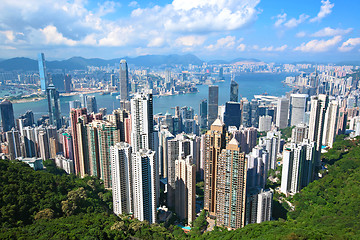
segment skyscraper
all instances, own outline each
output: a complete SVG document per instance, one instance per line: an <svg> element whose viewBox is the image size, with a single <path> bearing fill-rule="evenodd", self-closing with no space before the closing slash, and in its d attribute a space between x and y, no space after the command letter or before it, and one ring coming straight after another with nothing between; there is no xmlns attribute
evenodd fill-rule
<svg viewBox="0 0 360 240"><path fill-rule="evenodd" d="M153 105L152 94L146 94L138 94L131 99L131 119L132 123L131 142L133 148L133 152L137 152L141 149L150 149L154 150L153 141Z"/></svg>
<svg viewBox="0 0 360 240"><path fill-rule="evenodd" d="M285 98L279 98L277 104L277 109L276 122L276 126L282 129L286 128L288 125L288 120L289 104L289 100Z"/></svg>
<svg viewBox="0 0 360 240"><path fill-rule="evenodd" d="M46 69L45 58L44 53L39 53L38 56L38 61L39 71L40 81L41 89L44 93L47 90L48 84Z"/></svg>
<svg viewBox="0 0 360 240"><path fill-rule="evenodd" d="M291 126L295 126L299 124L304 122L305 113L306 109L306 105L308 96L307 94L291 94L291 98L290 115L290 124Z"/></svg>
<svg viewBox="0 0 360 240"><path fill-rule="evenodd" d="M238 102L238 95L239 95L238 91L239 87L238 83L233 80L232 79L230 86L230 101L233 102Z"/></svg>
<svg viewBox="0 0 360 240"><path fill-rule="evenodd" d="M200 109L199 120L200 128L205 129L203 128L207 128L207 99L204 99L200 101Z"/></svg>
<svg viewBox="0 0 360 240"><path fill-rule="evenodd" d="M283 163L281 185L280 191L286 194L291 193L293 194L299 192L303 188L309 184L313 179L313 175L315 160L315 153L314 155L315 147L315 143L308 140L309 139L305 139L301 144L291 143L285 147L283 153Z"/></svg>
<svg viewBox="0 0 360 240"><path fill-rule="evenodd" d="M64 89L66 93L70 93L71 91L71 82L72 78L71 75L67 74L65 75L64 84Z"/></svg>
<svg viewBox="0 0 360 240"><path fill-rule="evenodd" d="M239 143L234 137L228 144L226 148L222 150L217 162L217 166L216 195L216 215L217 225L234 229L243 227L245 223L245 210L246 188L246 163L245 154L240 151Z"/></svg>
<svg viewBox="0 0 360 240"><path fill-rule="evenodd" d="M205 164L204 175L205 182L204 189L204 209L209 211L210 215L215 216L216 210L216 192L217 170L217 166L218 158L220 154L222 149L224 149L226 145L226 141L227 133L225 129L225 125L221 121L220 119L216 119L211 126L209 131L205 135L205 147L204 166Z"/></svg>
<svg viewBox="0 0 360 240"><path fill-rule="evenodd" d="M187 158L176 160L175 163L175 211L177 215L181 219L187 219L189 224L195 220L195 197L196 193L195 189L196 181L196 167L193 163L192 155L185 157Z"/></svg>
<svg viewBox="0 0 360 240"><path fill-rule="evenodd" d="M141 149L141 150L133 152L132 157L133 184L134 213L134 217L142 221L146 220L150 223L156 223L157 204L158 180L158 168L155 153L154 151Z"/></svg>
<svg viewBox="0 0 360 240"><path fill-rule="evenodd" d="M56 90L54 85L53 84L49 84L48 88L46 89L48 104L48 108L50 123L51 124L57 127L57 129L60 129L62 125L60 107L60 103L59 92Z"/></svg>
<svg viewBox="0 0 360 240"><path fill-rule="evenodd" d="M226 102L225 107L224 119L224 123L227 127L231 126L235 126L238 128L240 127L241 121L241 116L240 103L236 102Z"/></svg>
<svg viewBox="0 0 360 240"><path fill-rule="evenodd" d="M120 97L121 101L125 101L129 100L129 85L128 70L127 63L125 59L122 59L120 62L120 72L119 83Z"/></svg>
<svg viewBox="0 0 360 240"><path fill-rule="evenodd" d="M13 128L15 128L14 114L13 109L12 103L9 100L5 99L0 103L1 119L2 117L1 121L2 131L5 132L9 131Z"/></svg>
<svg viewBox="0 0 360 240"><path fill-rule="evenodd" d="M323 133L322 145L332 147L337 133L337 125L338 121L339 109L338 102L334 100L330 102L325 114L324 130Z"/></svg>
<svg viewBox="0 0 360 240"><path fill-rule="evenodd" d="M95 113L99 112L97 110L97 105L95 96L87 96L87 111L90 113Z"/></svg>
<svg viewBox="0 0 360 240"><path fill-rule="evenodd" d="M112 188L113 198L113 205L114 213L117 215L133 213L134 206L133 205L133 196L132 163L131 158L132 152L132 148L128 143L120 142L110 147L111 163Z"/></svg>
<svg viewBox="0 0 360 240"><path fill-rule="evenodd" d="M218 97L219 91L218 86L214 85L210 85L212 86L209 86L208 105L208 125L211 126L213 122L217 119L218 115Z"/></svg>
<svg viewBox="0 0 360 240"><path fill-rule="evenodd" d="M21 156L20 143L20 136L19 132L13 129L10 131L6 132L6 138L8 146L9 154L9 159L12 160L13 160Z"/></svg>

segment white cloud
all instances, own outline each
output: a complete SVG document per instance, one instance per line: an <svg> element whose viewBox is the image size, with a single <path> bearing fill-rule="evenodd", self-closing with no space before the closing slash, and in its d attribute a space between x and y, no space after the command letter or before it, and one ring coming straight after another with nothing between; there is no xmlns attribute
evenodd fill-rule
<svg viewBox="0 0 360 240"><path fill-rule="evenodd" d="M183 36L176 39L175 42L177 45L189 47L198 46L203 44L206 39L206 37L202 36L198 36L191 35L187 36Z"/></svg>
<svg viewBox="0 0 360 240"><path fill-rule="evenodd" d="M237 50L241 51L245 51L246 47L246 45L242 43L238 45L240 46L237 47Z"/></svg>
<svg viewBox="0 0 360 240"><path fill-rule="evenodd" d="M287 15L288 14L284 13L282 14L278 14L276 17L277 19L274 25L275 27L279 27L286 21Z"/></svg>
<svg viewBox="0 0 360 240"><path fill-rule="evenodd" d="M342 39L342 37L340 36L336 36L328 40L312 40L306 43L303 43L299 46L294 49L295 51L310 52L323 52L327 51L331 48L338 44Z"/></svg>
<svg viewBox="0 0 360 240"><path fill-rule="evenodd" d="M245 0L241 1L227 0L215 1L217 0L200 0L196 1L192 0L174 0L172 4L160 10L160 16L166 19L164 25L165 30L172 31L195 32L203 32L216 31L233 30L241 28L254 21L259 13L256 7L259 4L260 0Z"/></svg>
<svg viewBox="0 0 360 240"><path fill-rule="evenodd" d="M152 38L148 44L147 47L159 47L163 46L165 42L164 38L160 37L154 37L156 38Z"/></svg>
<svg viewBox="0 0 360 240"><path fill-rule="evenodd" d="M311 19L310 18L310 22L313 22L320 21L325 17L330 14L331 14L332 10L332 9L334 6L335 5L328 0L322 0L321 2L322 4L320 8L320 10L316 17L315 17Z"/></svg>
<svg viewBox="0 0 360 240"><path fill-rule="evenodd" d="M309 18L309 16L305 14L301 14L298 19L294 18L292 18L288 21L283 25L288 28L293 28L297 26L305 21Z"/></svg>
<svg viewBox="0 0 360 240"><path fill-rule="evenodd" d="M296 35L296 37L297 37L301 38L306 36L306 32L302 31L300 33L299 31Z"/></svg>
<svg viewBox="0 0 360 240"><path fill-rule="evenodd" d="M56 27L51 25L39 30L41 31L45 38L45 42L46 44L55 45L64 45L73 46L77 44L77 42L71 39L69 39L65 37L60 33L58 32Z"/></svg>
<svg viewBox="0 0 360 240"><path fill-rule="evenodd" d="M320 30L311 35L311 36L316 37L327 37L339 35L344 35L349 33L353 30L352 28L344 29L337 28L335 29L328 27L325 28Z"/></svg>
<svg viewBox="0 0 360 240"><path fill-rule="evenodd" d="M209 50L215 50L229 48L233 48L235 46L236 42L236 37L234 36L226 36L226 37L218 39L216 43L217 44L211 44L206 47ZM242 40L241 38L240 42Z"/></svg>
<svg viewBox="0 0 360 240"><path fill-rule="evenodd" d="M133 8L138 7L139 7L139 5L137 1L133 1L129 3L128 6L131 7L135 7Z"/></svg>
<svg viewBox="0 0 360 240"><path fill-rule="evenodd" d="M98 4L99 6L99 10L98 8L97 15L99 16L103 16L109 13L112 13L116 11L116 7L119 7L120 5L121 4L116 2L110 1L106 1L102 4Z"/></svg>
<svg viewBox="0 0 360 240"><path fill-rule="evenodd" d="M264 51L270 52L273 51L280 52L284 51L288 46L286 45L284 45L276 48L272 46L264 47L259 50Z"/></svg>
<svg viewBox="0 0 360 240"><path fill-rule="evenodd" d="M341 47L339 47L339 50L343 52L347 52L353 50L356 46L360 45L360 38L351 38L349 39L343 43Z"/></svg>
<svg viewBox="0 0 360 240"><path fill-rule="evenodd" d="M131 41L131 34L135 33L134 32L134 30L132 26L128 26L126 27L116 27L109 32L106 37L103 38L99 40L99 45L102 46L124 46Z"/></svg>

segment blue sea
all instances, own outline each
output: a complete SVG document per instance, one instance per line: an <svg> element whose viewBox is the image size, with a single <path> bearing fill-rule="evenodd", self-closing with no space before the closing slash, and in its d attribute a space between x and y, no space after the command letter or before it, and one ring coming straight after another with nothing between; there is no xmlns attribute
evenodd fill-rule
<svg viewBox="0 0 360 240"><path fill-rule="evenodd" d="M269 95L278 96L282 96L291 89L287 86L281 82L287 77L292 75L283 73L279 74L269 73L244 73L236 76L235 80L239 85L239 99L245 97L251 100L255 94L256 95L267 93ZM165 114L167 112L174 114L174 106L191 106L198 114L200 100L208 98L208 85L198 85L197 87L199 91L196 93L168 96L154 97L154 114L159 113ZM33 111L35 119L37 119L43 115L49 114L48 113L47 99L35 102L19 103L13 104L15 118L29 110ZM107 108L109 114L112 110L120 107L119 99L118 101L115 96L107 95L100 95L100 93L93 94L89 94L96 97L97 104L98 108ZM215 83L219 86L219 105L225 104L230 99L230 76L226 76L224 82ZM69 116L69 101L80 100L79 95L73 96L65 96L60 98L61 111L62 115Z"/></svg>

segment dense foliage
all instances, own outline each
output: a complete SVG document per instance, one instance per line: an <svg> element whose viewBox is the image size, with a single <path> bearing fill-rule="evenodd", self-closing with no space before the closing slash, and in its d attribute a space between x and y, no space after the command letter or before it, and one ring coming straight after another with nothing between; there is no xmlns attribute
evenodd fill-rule
<svg viewBox="0 0 360 240"><path fill-rule="evenodd" d="M0 232L0 239L124 239L128 238L143 239L289 239L360 239L360 139L350 140L343 140L344 136L337 138L333 149L322 157L327 164L324 177L310 184L292 199L296 210L288 212L287 218L260 224L251 224L241 229L230 231L223 228L215 227L213 231L202 233L206 226L206 217L204 211L194 222L193 230L189 234L185 234L178 226L171 226L166 228L161 225L133 220L126 216L119 218L111 213L111 193L103 189L100 181L89 177L82 179L70 175L63 175L50 167L48 171L55 171L58 175L44 171L34 171L25 164L0 160L0 221L2 225Z"/></svg>

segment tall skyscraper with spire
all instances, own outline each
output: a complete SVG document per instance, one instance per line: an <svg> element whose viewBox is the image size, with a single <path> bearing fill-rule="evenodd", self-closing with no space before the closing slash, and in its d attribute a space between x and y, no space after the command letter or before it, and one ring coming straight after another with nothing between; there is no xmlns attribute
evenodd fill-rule
<svg viewBox="0 0 360 240"><path fill-rule="evenodd" d="M119 81L120 99L121 101L125 101L129 100L129 85L128 68L127 63L125 59L122 59L120 62L120 69L119 74L120 72Z"/></svg>
<svg viewBox="0 0 360 240"><path fill-rule="evenodd" d="M46 90L47 97L48 103L48 108L50 123L51 124L57 127L57 129L61 128L62 124L61 120L60 103L59 92L58 92L53 84L50 84Z"/></svg>
<svg viewBox="0 0 360 240"><path fill-rule="evenodd" d="M44 53L39 53L38 56L38 61L39 71L40 81L41 89L44 93L47 89L48 85L47 79L46 70L45 58Z"/></svg>

